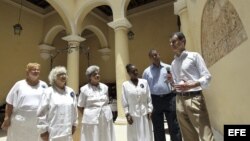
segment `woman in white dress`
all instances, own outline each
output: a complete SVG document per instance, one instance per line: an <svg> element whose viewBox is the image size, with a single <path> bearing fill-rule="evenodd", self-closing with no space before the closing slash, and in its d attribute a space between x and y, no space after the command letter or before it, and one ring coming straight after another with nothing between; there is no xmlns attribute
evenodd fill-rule
<svg viewBox="0 0 250 141"><path fill-rule="evenodd" d="M40 140L45 141L71 141L73 140L72 136L74 133L78 123L77 108L77 101L76 96L72 88L66 86L67 76L67 72L64 66L57 66L51 70L49 75L49 79L51 86L45 90L40 103L37 114L38 118L37 123L37 127L40 134Z"/></svg>
<svg viewBox="0 0 250 141"><path fill-rule="evenodd" d="M94 65L89 67L88 67L86 71L86 75L89 79L89 83L81 87L80 91L81 91L79 96L78 99L78 107L79 111L83 114L82 121L81 141L115 141L115 137L113 124L112 113L110 105L109 106L108 88L105 84L101 83L100 82L99 67Z"/></svg>
<svg viewBox="0 0 250 141"><path fill-rule="evenodd" d="M26 69L26 79L16 82L9 92L6 99L7 104L6 105L5 116L4 121L2 125L2 128L8 130L7 133L7 141L35 141L38 139L39 135L36 131L36 114L39 102L42 96L43 91L47 88L47 84L39 79L40 71L40 64L36 63L28 63Z"/></svg>
<svg viewBox="0 0 250 141"><path fill-rule="evenodd" d="M123 82L122 89L122 103L127 120L128 124L127 129L127 140L130 141L153 141L153 133L152 128L151 115L153 108L151 99L151 95L149 87L147 80L142 79L138 78L138 71L135 65L129 64L125 66L127 71L130 77L130 80Z"/></svg>

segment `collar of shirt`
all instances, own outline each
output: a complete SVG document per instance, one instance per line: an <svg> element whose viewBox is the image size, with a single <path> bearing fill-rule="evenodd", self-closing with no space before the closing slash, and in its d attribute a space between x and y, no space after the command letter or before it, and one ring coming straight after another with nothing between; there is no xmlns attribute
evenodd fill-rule
<svg viewBox="0 0 250 141"><path fill-rule="evenodd" d="M100 83L96 86L89 83L89 87L90 87L94 90L101 90L101 89Z"/></svg>
<svg viewBox="0 0 250 141"><path fill-rule="evenodd" d="M151 68L160 68L164 67L163 63L161 61L159 67L158 67L154 64L151 65Z"/></svg>
<svg viewBox="0 0 250 141"><path fill-rule="evenodd" d="M66 88L62 89L56 86L54 86L55 90L59 93L62 94L66 94L67 92L67 87L66 86L64 87Z"/></svg>
<svg viewBox="0 0 250 141"><path fill-rule="evenodd" d="M174 58L176 59L180 59L179 60L184 58L188 55L188 51L184 50L181 54L180 56L176 56L175 54Z"/></svg>

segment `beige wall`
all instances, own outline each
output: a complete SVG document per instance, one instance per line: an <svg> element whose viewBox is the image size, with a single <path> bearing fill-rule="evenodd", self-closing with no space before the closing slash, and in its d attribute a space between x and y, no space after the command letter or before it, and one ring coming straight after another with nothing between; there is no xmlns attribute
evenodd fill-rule
<svg viewBox="0 0 250 141"><path fill-rule="evenodd" d="M213 78L210 87L205 91L205 95L208 109L210 114L210 118L212 126L221 133L223 133L223 124L249 124L250 120L249 103L250 93L248 80L250 79L250 67L248 67L250 63L248 56L250 50L249 46L250 42L249 38L250 32L250 21L248 12L250 1L248 0L230 0L239 15L241 19L248 36L248 40L247 40L240 45L209 68ZM197 1L187 0L188 4L188 12L189 16L190 28L191 33L195 46L196 50L200 52L201 40L201 18L203 11L202 11L206 1Z"/></svg>
<svg viewBox="0 0 250 141"><path fill-rule="evenodd" d="M108 37L108 28L109 28L105 22L99 19L92 14L90 12L85 18L82 24L82 28L87 27L85 26L92 25L98 27L103 33L106 37L107 39Z"/></svg>
<svg viewBox="0 0 250 141"><path fill-rule="evenodd" d="M106 83L114 83L115 81L115 75L114 60L111 55L110 59L109 57L109 60L105 61L101 58L101 53L97 50L100 49L100 45L99 41L96 36L93 36L88 38L86 39L88 40L84 41L84 45L90 47L89 54L89 64L92 65L96 65L100 67L101 82ZM80 56L80 85L86 84L88 80L87 79L85 75L85 72L87 68L87 56L83 51Z"/></svg>
<svg viewBox="0 0 250 141"><path fill-rule="evenodd" d="M32 62L36 62L41 63L42 67L41 76L42 80L47 78L47 73L46 69L47 65L41 58L39 53L38 44L42 40L43 36L43 22L42 18L38 16L24 10L22 12L21 23L24 29L20 36L14 36L13 29L13 25L17 23L18 19L18 9L10 4L0 1L0 40L1 38L0 47L0 57L1 55L0 64L1 68L0 79L1 77L0 86L0 103L3 103L7 94L16 81L25 78L25 68L27 63Z"/></svg>
<svg viewBox="0 0 250 141"><path fill-rule="evenodd" d="M109 60L105 61L101 58L101 54L98 50L102 48L101 44L95 33L91 34L90 36L84 37L86 40L82 42L82 45L90 48L89 53L89 65L98 65L100 68L101 81L104 83L115 83L115 70L114 51L114 47L113 45L114 39L110 38L109 35L109 28L106 23L97 18L92 14L88 14L82 24L82 28L91 25L97 27L104 34L106 39L107 39L108 45L108 46L111 50L111 54ZM87 83L87 79L85 75L85 72L87 68L87 55L82 52L80 56L80 85Z"/></svg>
<svg viewBox="0 0 250 141"><path fill-rule="evenodd" d="M168 5L170 6L165 6L159 9L151 10L147 12L133 16L133 15L128 18L132 25L131 31L132 30L135 34L134 38L133 40L129 40L129 48L130 62L134 64L138 67L140 74L142 74L144 70L147 66L151 64L151 63L148 57L148 53L150 49L157 49L160 54L162 61L169 64L172 62L174 56L172 51L169 45L169 38L171 34L172 33L177 31L178 30L177 25L177 18L178 17L173 14L173 5ZM125 65L124 68L125 70Z"/></svg>
<svg viewBox="0 0 250 141"><path fill-rule="evenodd" d="M67 43L68 45L67 41L61 40L63 39L61 38L66 36L66 33L63 31L58 34L57 35L53 41L52 45L53 43L53 45L59 52L58 54L54 54L57 56L54 56L53 63L53 67L58 66L63 66L67 67Z"/></svg>
<svg viewBox="0 0 250 141"><path fill-rule="evenodd" d="M64 27L64 24L62 20L58 14L56 13L53 14L48 16L44 18L44 22L43 33L43 39L44 37L51 28L57 25L63 25Z"/></svg>

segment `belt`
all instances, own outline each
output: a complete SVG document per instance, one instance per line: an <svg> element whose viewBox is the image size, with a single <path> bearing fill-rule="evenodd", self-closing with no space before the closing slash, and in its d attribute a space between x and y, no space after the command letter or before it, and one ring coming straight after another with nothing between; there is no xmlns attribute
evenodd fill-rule
<svg viewBox="0 0 250 141"><path fill-rule="evenodd" d="M197 96L202 94L202 91L192 91L190 92L176 92L177 95L187 97Z"/></svg>
<svg viewBox="0 0 250 141"><path fill-rule="evenodd" d="M165 94L159 94L161 95L155 94L151 94L151 96L156 97L160 97L160 98L164 97L171 96L175 93L172 92L171 93Z"/></svg>

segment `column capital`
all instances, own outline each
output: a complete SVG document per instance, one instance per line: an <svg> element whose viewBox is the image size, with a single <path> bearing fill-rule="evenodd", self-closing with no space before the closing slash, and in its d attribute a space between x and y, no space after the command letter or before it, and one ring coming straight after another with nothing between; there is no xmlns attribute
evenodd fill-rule
<svg viewBox="0 0 250 141"><path fill-rule="evenodd" d="M87 40L86 39L80 36L76 35L67 35L69 36L62 37L62 39L68 42L68 53L72 53L73 51L74 50L78 51L79 50L80 42Z"/></svg>
<svg viewBox="0 0 250 141"><path fill-rule="evenodd" d="M51 51L55 50L56 48L50 45L46 44L42 44L38 45L38 46L40 50L40 54L41 58L44 58L42 59L46 60L51 57Z"/></svg>
<svg viewBox="0 0 250 141"><path fill-rule="evenodd" d="M38 45L39 49L53 50L56 48L48 44L43 43L45 44L40 44Z"/></svg>
<svg viewBox="0 0 250 141"><path fill-rule="evenodd" d="M80 36L76 35L69 35L61 38L64 40L70 42L79 42L79 43L86 40L86 39Z"/></svg>
<svg viewBox="0 0 250 141"><path fill-rule="evenodd" d="M105 61L106 61L110 58L111 50L107 47L102 48L97 50L101 53L101 58Z"/></svg>
<svg viewBox="0 0 250 141"><path fill-rule="evenodd" d="M109 23L108 22L108 26L109 26L114 29L117 29L121 27L127 28L131 28L132 27L131 23L126 19L128 18L119 18L121 19L117 19Z"/></svg>
<svg viewBox="0 0 250 141"><path fill-rule="evenodd" d="M174 4L174 14L176 15L180 15L183 11L187 9L187 5L186 0L177 0Z"/></svg>

